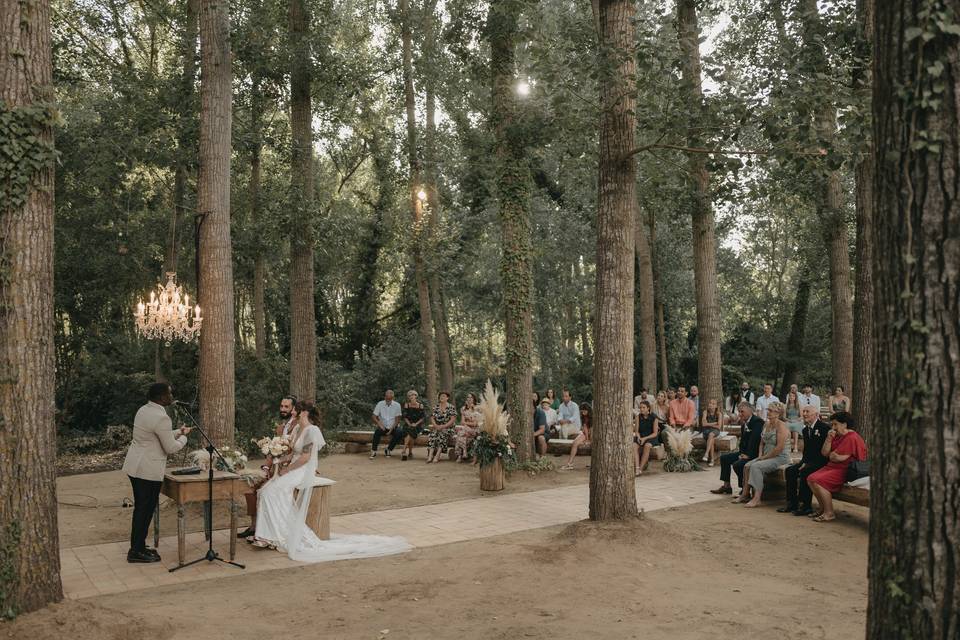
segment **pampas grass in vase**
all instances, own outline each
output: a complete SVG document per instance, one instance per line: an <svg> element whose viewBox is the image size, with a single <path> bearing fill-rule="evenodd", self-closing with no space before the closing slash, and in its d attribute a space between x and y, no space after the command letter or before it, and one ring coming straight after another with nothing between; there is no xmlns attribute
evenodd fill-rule
<svg viewBox="0 0 960 640"><path fill-rule="evenodd" d="M679 431L667 426L663 429L666 436L665 448L666 452L666 458L663 465L663 469L668 472L679 472L700 471L701 467L692 456L693 448L692 440L693 432L685 429Z"/></svg>
<svg viewBox="0 0 960 640"><path fill-rule="evenodd" d="M478 407L482 418L481 431L474 443L474 453L480 465L481 490L498 491L504 488L504 472L503 457L510 454L508 431L510 417L499 403L499 394L488 379Z"/></svg>

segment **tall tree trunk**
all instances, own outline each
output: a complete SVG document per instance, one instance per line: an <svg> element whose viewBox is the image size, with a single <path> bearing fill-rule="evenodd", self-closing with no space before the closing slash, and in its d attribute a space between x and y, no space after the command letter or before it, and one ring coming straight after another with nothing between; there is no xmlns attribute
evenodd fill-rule
<svg viewBox="0 0 960 640"><path fill-rule="evenodd" d="M806 321L808 313L811 287L809 265L804 257L800 257L802 261L794 303L794 309L791 324L791 329L785 349L786 355L784 366L784 374L779 398L786 398L790 385L796 383L797 373L799 369L799 364L804 360L803 346Z"/></svg>
<svg viewBox="0 0 960 640"><path fill-rule="evenodd" d="M425 64L424 82L426 98L425 131L424 147L426 191L428 195L431 245L435 246L442 241L439 237L438 223L441 213L441 208L438 190L438 158L436 148L436 101L435 80L439 72L436 53L436 0L431 0L424 6L424 19L423 56ZM435 260L431 265L429 287L431 291L431 302L439 364L441 388L453 394L454 386L454 371L451 345L443 285L440 275L445 265L439 263Z"/></svg>
<svg viewBox="0 0 960 640"><path fill-rule="evenodd" d="M638 320L640 327L640 345L642 368L642 385L655 395L657 388L657 371L654 290L654 283L651 248L646 227L638 206L635 224L635 250L637 261L638 275L639 315Z"/></svg>
<svg viewBox="0 0 960 640"><path fill-rule="evenodd" d="M235 415L234 370L235 365L234 298L230 220L230 206L232 95L229 5L225 0L200 0L201 95L198 209L203 217L199 227L199 272L198 294L204 317L200 338L200 417L208 432L217 445L233 444Z"/></svg>
<svg viewBox="0 0 960 640"><path fill-rule="evenodd" d="M290 307L290 390L300 399L314 401L316 396L317 335L315 301L313 212L314 196L313 148L311 95L312 59L308 34L312 20L305 0L290 0L288 8L288 28L291 50L290 70L291 96L291 181L293 204L291 212Z"/></svg>
<svg viewBox="0 0 960 640"><path fill-rule="evenodd" d="M717 289L716 245L715 222L710 193L710 178L705 165L705 156L693 152L689 157L689 178L693 188L694 207L692 213L692 224L698 352L698 383L704 400L714 399L722 403L720 311ZM683 78L690 121L687 137L689 147L702 147L697 127L696 115L703 111L703 100L699 44L700 34L695 0L679 0L677 17L679 41L683 59Z"/></svg>
<svg viewBox="0 0 960 640"><path fill-rule="evenodd" d="M511 416L510 435L517 446L516 455L521 462L532 457L532 363L533 253L530 202L532 182L523 135L518 132L518 108L514 91L515 73L515 49L521 4L512 0L495 0L490 3L487 27L491 50L490 64L492 91L491 122L494 128L497 173L496 181L502 236L503 255L501 269L506 340L506 409Z"/></svg>
<svg viewBox="0 0 960 640"><path fill-rule="evenodd" d="M814 168L820 191L818 214L828 248L831 292L831 339L833 385L841 385L847 390L851 390L853 359L853 320L848 231L843 209L841 180L839 171L830 169L825 161ZM803 0L800 7L805 51L810 68L825 75L829 73L829 60L824 47L824 26L818 10L817 0ZM814 116L817 142L831 154L836 135L836 109L829 96L829 87L823 86L819 90L822 94Z"/></svg>
<svg viewBox="0 0 960 640"><path fill-rule="evenodd" d="M163 267L166 272L177 272L179 244L179 223L186 215L187 203L188 178L196 158L196 142L194 124L195 115L194 90L196 78L196 58L197 48L199 0L187 0L185 3L184 36L182 44L182 58L183 71L181 76L178 103L178 144L174 180L174 204L169 226L167 250Z"/></svg>
<svg viewBox="0 0 960 640"><path fill-rule="evenodd" d="M426 407L432 409L436 401L438 391L436 345L434 341L433 330L431 298L424 254L426 250L427 229L423 217L423 203L419 195L422 188L421 181L421 168L417 147L416 111L413 77L412 48L412 16L408 0L399 0L399 9L401 21L402 63L403 69L408 153L410 169L409 193L416 237L413 248L415 277L416 281L420 321L420 335L423 346L424 369L427 391Z"/></svg>
<svg viewBox="0 0 960 640"><path fill-rule="evenodd" d="M856 417L861 434L868 435L874 421L874 404L872 391L874 362L873 353L873 314L874 298L872 269L874 259L873 240L873 191L874 173L872 139L868 137L860 150L862 154L855 167L857 236L855 253L856 279L854 306L852 391L851 396L853 413ZM861 107L870 105L871 68L874 22L874 0L857 0L857 21L859 58L865 61L863 67L857 67L853 78L854 90L861 98Z"/></svg>
<svg viewBox="0 0 960 640"><path fill-rule="evenodd" d="M960 424L960 182L960 39L956 34L956 15L931 14L928 4L893 0L877 3L873 93L876 198L874 205L874 344L876 361L873 380L876 421L870 431L871 497L867 638L953 640L960 636Z"/></svg>
<svg viewBox="0 0 960 640"><path fill-rule="evenodd" d="M649 216L648 223L652 264L654 304L656 316L659 359L660 386L656 390L669 388L669 376L666 343L666 335L662 287L658 272L658 268L656 236L656 220L653 212ZM653 387L649 391L654 392Z"/></svg>
<svg viewBox="0 0 960 640"><path fill-rule="evenodd" d="M251 123L250 173L248 197L251 209L251 222L257 232L261 230L261 203L260 196L262 173L261 167L263 98L261 90L262 77L258 68L252 72L250 117ZM255 240L252 291L252 309L256 358L264 359L266 350L265 317L265 296L266 264L264 247L259 232Z"/></svg>
<svg viewBox="0 0 960 640"><path fill-rule="evenodd" d="M57 521L55 395L53 274L54 244L54 115L50 28L50 3L46 0L37 0L28 3L0 2L0 114L25 128L21 133L4 127L4 145L16 144L35 165L22 160L0 174L0 480L0 539L4 544L0 554L0 566L13 572L0 578L0 618L21 611L31 611L62 598Z"/></svg>
<svg viewBox="0 0 960 640"><path fill-rule="evenodd" d="M630 0L599 0L595 14L599 27L600 79L600 148L598 180L595 351L597 365L593 372L594 412L590 476L589 516L592 521L633 518L637 512L631 456L631 442L634 335L634 228L637 204L635 158L630 152L635 146L636 117L635 4Z"/></svg>
<svg viewBox="0 0 960 640"><path fill-rule="evenodd" d="M582 346L582 357L584 362L588 363L593 361L593 356L591 344L592 334L592 321L588 306L584 304L577 305L579 320L579 326L580 338ZM577 260L576 267L576 278L578 282L578 289L582 291L584 300L589 298L589 292L583 265L582 256Z"/></svg>

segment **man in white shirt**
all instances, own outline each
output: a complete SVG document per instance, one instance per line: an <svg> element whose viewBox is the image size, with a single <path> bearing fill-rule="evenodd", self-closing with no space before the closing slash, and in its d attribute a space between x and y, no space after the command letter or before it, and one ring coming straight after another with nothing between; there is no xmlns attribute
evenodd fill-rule
<svg viewBox="0 0 960 640"><path fill-rule="evenodd" d="M649 403L652 409L655 399L648 394L648 389L644 387L641 390L639 395L635 396L633 404L633 415L635 416L639 415L639 409L641 402L645 401Z"/></svg>
<svg viewBox="0 0 960 640"><path fill-rule="evenodd" d="M166 458L184 447L191 428L184 426L172 431L172 421L165 409L174 402L172 388L166 383L156 383L150 386L148 393L148 402L139 409L135 417L132 440L121 469L128 474L133 491L134 501L130 542L127 561L131 563L151 563L160 561L160 554L146 546L146 538L150 522L156 509L165 472Z"/></svg>
<svg viewBox="0 0 960 640"><path fill-rule="evenodd" d="M572 401L569 390L564 389L562 392L562 401L558 409L558 423L562 438L568 439L581 431L581 424L580 413L578 405Z"/></svg>
<svg viewBox="0 0 960 640"><path fill-rule="evenodd" d="M372 419L375 425L372 440L372 450L370 460L375 459L382 436L386 434L391 434L390 442L384 452L384 457L391 457L391 453L399 441L402 430L395 428L402 413L402 409L399 403L395 402L393 390L387 389L383 400L379 401L373 411Z"/></svg>
<svg viewBox="0 0 960 640"><path fill-rule="evenodd" d="M772 394L772 385L768 383L763 386L764 392L756 401L756 412L759 417L765 421L767 420L767 410L770 405L775 402L779 402L778 397Z"/></svg>
<svg viewBox="0 0 960 640"><path fill-rule="evenodd" d="M812 386L806 383L802 388L802 392L798 398L798 402L801 409L806 406L813 406L819 412L821 409L821 402L820 397L813 393Z"/></svg>

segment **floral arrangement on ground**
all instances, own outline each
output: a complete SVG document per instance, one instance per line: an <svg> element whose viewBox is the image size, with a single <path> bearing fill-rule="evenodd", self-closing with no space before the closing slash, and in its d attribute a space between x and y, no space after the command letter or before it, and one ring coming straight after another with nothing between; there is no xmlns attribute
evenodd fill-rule
<svg viewBox="0 0 960 640"><path fill-rule="evenodd" d="M691 455L693 451L692 432L688 430L677 431L669 427L665 427L664 432L666 436L664 443L666 455L663 465L664 472L680 472L699 471L703 469Z"/></svg>

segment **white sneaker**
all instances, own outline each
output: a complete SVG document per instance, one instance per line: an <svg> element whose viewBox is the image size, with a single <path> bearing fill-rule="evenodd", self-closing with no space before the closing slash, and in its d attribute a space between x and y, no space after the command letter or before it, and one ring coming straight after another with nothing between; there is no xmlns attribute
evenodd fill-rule
<svg viewBox="0 0 960 640"><path fill-rule="evenodd" d="M703 462L708 462L708 457L705 455L702 459Z"/></svg>
<svg viewBox="0 0 960 640"><path fill-rule="evenodd" d="M377 453L376 451L372 451L369 457L371 460L376 458Z"/></svg>
<svg viewBox="0 0 960 640"><path fill-rule="evenodd" d="M389 449L386 449L384 452L384 457L392 457L392 455Z"/></svg>

